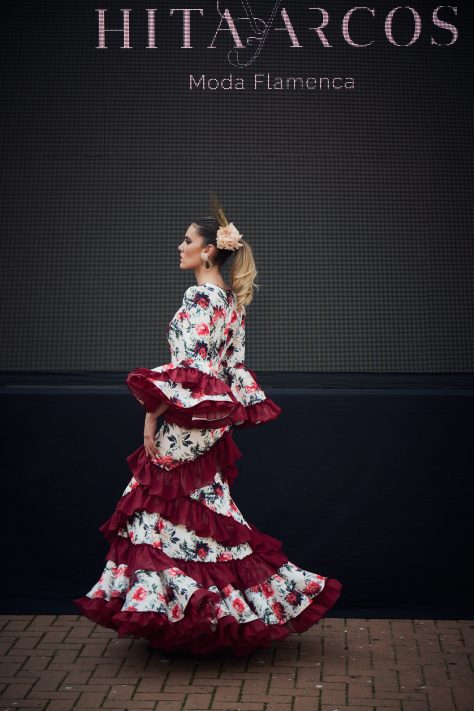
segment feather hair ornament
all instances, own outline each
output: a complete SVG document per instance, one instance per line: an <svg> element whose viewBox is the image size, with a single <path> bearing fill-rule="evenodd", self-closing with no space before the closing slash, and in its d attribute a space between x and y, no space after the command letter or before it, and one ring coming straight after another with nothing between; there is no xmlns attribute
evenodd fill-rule
<svg viewBox="0 0 474 711"><path fill-rule="evenodd" d="M227 227L229 223L226 217L222 207L217 197L214 193L211 193L211 208L214 215L217 221L221 227Z"/></svg>

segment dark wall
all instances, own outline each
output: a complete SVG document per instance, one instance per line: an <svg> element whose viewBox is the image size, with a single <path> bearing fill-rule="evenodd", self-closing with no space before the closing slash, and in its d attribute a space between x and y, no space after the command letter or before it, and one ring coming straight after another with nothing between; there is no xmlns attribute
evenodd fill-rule
<svg viewBox="0 0 474 711"><path fill-rule="evenodd" d="M413 616L463 618L472 616L473 583L470 563L472 542L473 387L456 386L441 388L349 388L293 389L267 388L267 394L284 409L278 420L260 427L234 432L234 438L243 455L237 463L239 474L231 493L245 518L264 532L280 539L290 560L305 569L339 579L345 588L332 614L336 616ZM0 610L4 613L77 613L71 600L86 593L98 581L109 546L97 528L110 517L131 476L126 459L143 441L143 415L124 387L86 391L56 388L1 394L3 529L2 564L5 574Z"/></svg>

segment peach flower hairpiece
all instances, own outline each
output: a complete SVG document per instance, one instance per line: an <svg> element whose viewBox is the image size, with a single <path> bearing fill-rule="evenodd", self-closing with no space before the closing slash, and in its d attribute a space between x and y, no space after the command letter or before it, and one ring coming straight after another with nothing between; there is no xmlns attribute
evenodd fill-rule
<svg viewBox="0 0 474 711"><path fill-rule="evenodd" d="M231 223L226 226L218 228L216 243L218 248L235 251L243 246L240 241L243 237L232 223Z"/></svg>
<svg viewBox="0 0 474 711"><path fill-rule="evenodd" d="M220 226L217 232L216 244L218 248L235 251L243 246L242 240L243 236L237 229L233 223L229 223L221 206L216 196L212 194L211 197L211 205L216 219Z"/></svg>

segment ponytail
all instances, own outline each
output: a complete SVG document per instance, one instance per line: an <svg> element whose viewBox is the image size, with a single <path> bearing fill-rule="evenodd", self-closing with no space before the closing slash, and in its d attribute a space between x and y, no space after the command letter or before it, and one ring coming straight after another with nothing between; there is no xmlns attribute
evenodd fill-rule
<svg viewBox="0 0 474 711"><path fill-rule="evenodd" d="M254 288L259 288L259 285L254 284L254 280L258 272L257 271L251 247L246 241L242 239L240 248L234 253L230 270L230 277L232 289L236 295L237 299L237 309L247 306L253 299Z"/></svg>

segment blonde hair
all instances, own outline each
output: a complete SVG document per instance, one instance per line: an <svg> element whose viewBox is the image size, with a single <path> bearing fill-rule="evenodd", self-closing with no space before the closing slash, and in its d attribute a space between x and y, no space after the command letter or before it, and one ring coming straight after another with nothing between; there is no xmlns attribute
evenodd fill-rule
<svg viewBox="0 0 474 711"><path fill-rule="evenodd" d="M248 242L242 239L241 242L242 246L234 253L230 270L230 277L232 289L236 295L237 301L236 306L238 310L250 304L253 299L254 293L254 288L258 289L260 286L254 283L257 272L252 250Z"/></svg>

